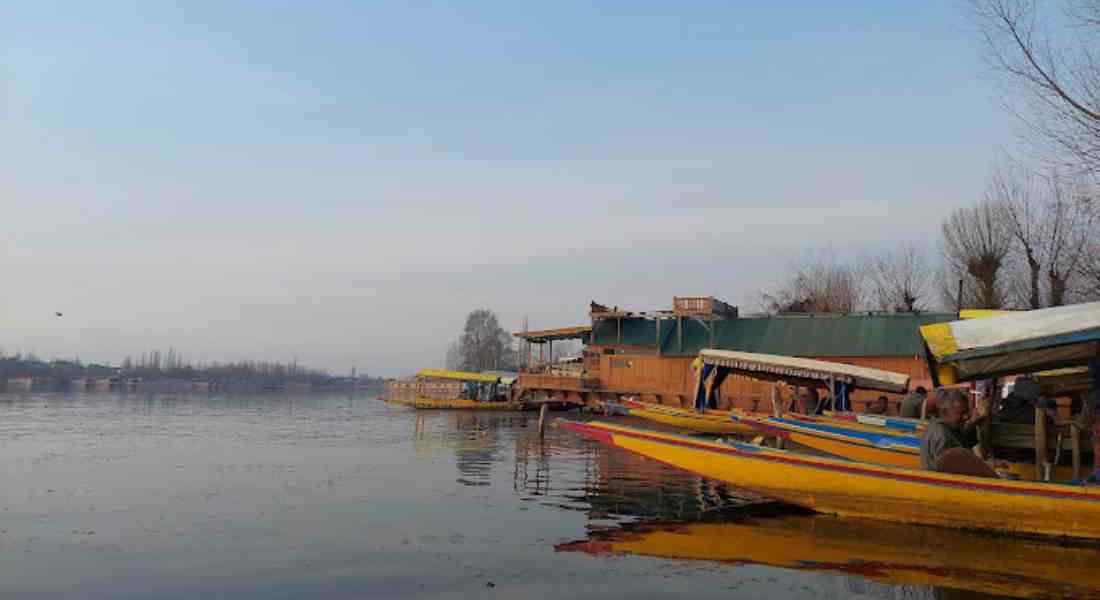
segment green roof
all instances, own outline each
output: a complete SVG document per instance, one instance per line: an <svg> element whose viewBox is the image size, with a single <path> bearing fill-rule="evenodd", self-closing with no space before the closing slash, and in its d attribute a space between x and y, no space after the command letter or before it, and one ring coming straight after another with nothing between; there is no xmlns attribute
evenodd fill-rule
<svg viewBox="0 0 1100 600"><path fill-rule="evenodd" d="M918 328L923 325L957 320L955 313L933 313L907 314L828 315L793 315L717 320L710 323L715 329L714 344L710 345L710 336L700 322L684 318L683 349L679 347L675 320L661 321L661 354L674 356L695 355L703 348L712 347L719 349L808 357L859 357L863 356L908 357L922 355L922 346ZM642 319L622 319L622 344L653 347L655 343L655 321ZM614 320L596 321L593 331L593 344L616 345L616 324Z"/></svg>

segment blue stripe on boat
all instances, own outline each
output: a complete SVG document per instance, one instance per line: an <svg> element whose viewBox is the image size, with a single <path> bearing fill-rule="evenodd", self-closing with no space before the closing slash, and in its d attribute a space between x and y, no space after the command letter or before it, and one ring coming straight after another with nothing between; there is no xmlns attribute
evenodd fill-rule
<svg viewBox="0 0 1100 600"><path fill-rule="evenodd" d="M920 439L914 436L906 435L890 435L845 428L841 426L829 425L805 421L794 420L775 417L769 417L762 422L782 425L786 429L797 432L807 430L860 439L880 447L905 447L919 449L920 445Z"/></svg>

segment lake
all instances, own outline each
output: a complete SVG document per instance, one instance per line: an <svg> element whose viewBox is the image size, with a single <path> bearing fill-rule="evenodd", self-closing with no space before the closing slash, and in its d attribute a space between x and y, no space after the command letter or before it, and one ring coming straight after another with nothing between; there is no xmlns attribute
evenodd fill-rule
<svg viewBox="0 0 1100 600"><path fill-rule="evenodd" d="M0 394L0 458L6 478L0 498L0 596L31 598L602 598L935 598L1100 596L1100 550L1076 547L808 515L614 449L602 447L552 427L540 441L535 413L428 412L385 404L368 395L184 395Z"/></svg>

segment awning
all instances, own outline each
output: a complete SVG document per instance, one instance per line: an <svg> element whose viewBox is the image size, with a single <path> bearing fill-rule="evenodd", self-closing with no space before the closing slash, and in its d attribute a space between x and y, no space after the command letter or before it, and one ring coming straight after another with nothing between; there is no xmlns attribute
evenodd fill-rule
<svg viewBox="0 0 1100 600"><path fill-rule="evenodd" d="M934 382L937 386L1013 374L1031 373L1062 368L1087 366L1090 360L1100 358L1100 302L1089 303L1028 311L976 319L929 325L920 328L926 351L926 356Z"/></svg>
<svg viewBox="0 0 1100 600"><path fill-rule="evenodd" d="M908 375L887 371L832 362L778 355L706 349L700 352L699 357L704 365L711 365L724 368L759 379L828 383L829 379L858 388L900 393L906 391L909 381Z"/></svg>

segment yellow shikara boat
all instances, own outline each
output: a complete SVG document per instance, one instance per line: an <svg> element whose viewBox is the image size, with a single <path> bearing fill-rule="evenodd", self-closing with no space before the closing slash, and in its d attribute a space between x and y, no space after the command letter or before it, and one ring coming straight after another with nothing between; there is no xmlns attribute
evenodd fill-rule
<svg viewBox="0 0 1100 600"><path fill-rule="evenodd" d="M920 469L920 434L903 432L887 428L791 415L776 417L740 415L733 417L762 436L774 436L795 444L834 456L856 461L915 469ZM1036 469L1032 463L1007 463L1000 471L1022 479L1036 479ZM1051 476L1054 481L1071 481L1074 477L1073 468L1063 466L1052 469Z"/></svg>
<svg viewBox="0 0 1100 600"><path fill-rule="evenodd" d="M713 441L604 423L562 422L563 427L607 445L618 447L779 501L823 513L958 528L982 529L1006 533L1100 539L1100 488L1025 481L1010 481L875 465L772 449L749 444Z"/></svg>
<svg viewBox="0 0 1100 600"><path fill-rule="evenodd" d="M946 587L1014 597L1100 597L1100 551L1095 547L1069 547L1037 540L997 539L971 532L913 527L898 524L866 522L855 528L850 522L827 517L793 515L766 518L750 517L731 523L634 523L591 532L588 539L556 545L556 552L581 552L595 555L628 554L683 560L697 560L739 564L753 564L843 575L854 575L888 584Z"/></svg>
<svg viewBox="0 0 1100 600"><path fill-rule="evenodd" d="M616 404L622 409L621 413L693 432L718 435L752 435L755 429L734 419L738 411L705 410L701 411L646 403L630 400L621 400Z"/></svg>

